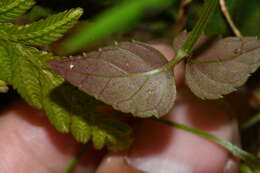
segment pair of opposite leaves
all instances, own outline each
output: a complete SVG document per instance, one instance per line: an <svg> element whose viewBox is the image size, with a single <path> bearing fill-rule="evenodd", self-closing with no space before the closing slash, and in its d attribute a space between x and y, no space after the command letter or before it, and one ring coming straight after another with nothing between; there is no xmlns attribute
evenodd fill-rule
<svg viewBox="0 0 260 173"><path fill-rule="evenodd" d="M149 117L153 116L160 117L168 113L173 106L176 96L176 88L172 70L164 71L155 74L143 76L119 77L122 75L126 75L151 71L166 64L167 60L160 52L144 43L138 42L123 42L116 45L106 47L99 51L89 53L82 56L67 59L50 61L49 64L54 71L60 74L71 83L85 92L123 112L131 113L135 116L142 117ZM192 58L186 61L185 70L185 76L186 82L194 94L203 99L216 99L220 98L224 95L236 90L236 88L244 84L248 78L260 65L260 40L254 37L247 37L242 40L234 37L222 39L202 36L194 47ZM182 33L174 40L174 48L176 52L187 39L187 33Z"/></svg>

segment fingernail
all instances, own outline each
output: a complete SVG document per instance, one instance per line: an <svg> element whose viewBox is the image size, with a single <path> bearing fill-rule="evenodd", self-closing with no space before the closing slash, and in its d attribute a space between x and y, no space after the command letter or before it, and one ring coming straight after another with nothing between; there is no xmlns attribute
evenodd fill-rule
<svg viewBox="0 0 260 173"><path fill-rule="evenodd" d="M233 157L229 159L228 159L224 167L224 171L222 172L227 173L238 173L239 171L239 166L238 161L239 163L238 159L237 159Z"/></svg>
<svg viewBox="0 0 260 173"><path fill-rule="evenodd" d="M104 157L104 158L98 167L96 173L146 173L144 172L139 170L133 167L128 164L125 158L125 154L120 153L122 154L111 153Z"/></svg>
<svg viewBox="0 0 260 173"><path fill-rule="evenodd" d="M164 158L158 157L160 158L144 158L146 159L138 158L128 158L126 159L128 164L137 169L148 173L187 173L191 173L193 172L190 167L190 166L184 163L182 163L178 161L172 160L166 157Z"/></svg>

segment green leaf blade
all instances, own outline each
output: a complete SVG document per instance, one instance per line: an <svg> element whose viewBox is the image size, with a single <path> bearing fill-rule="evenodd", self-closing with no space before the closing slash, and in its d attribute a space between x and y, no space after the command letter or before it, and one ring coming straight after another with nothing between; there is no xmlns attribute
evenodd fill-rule
<svg viewBox="0 0 260 173"><path fill-rule="evenodd" d="M0 79L4 81L8 81L7 82L11 80L12 73L10 69L11 69L11 60L8 54L8 49L9 49L6 42L2 40L0 40L0 70L1 68L0 73Z"/></svg>
<svg viewBox="0 0 260 173"><path fill-rule="evenodd" d="M44 96L42 102L42 106L48 118L51 123L59 132L66 133L70 132L71 119L71 115L70 112L63 108L60 103L64 102L63 94L65 93L59 92L52 93L55 88L63 83L63 79L56 76L52 73L48 72L50 74L46 75L42 74L40 80L43 84L42 88L42 92Z"/></svg>
<svg viewBox="0 0 260 173"><path fill-rule="evenodd" d="M2 0L0 3L0 22L9 22L13 20L15 18L21 15L27 11L29 9L35 4L35 1L33 0Z"/></svg>
<svg viewBox="0 0 260 173"><path fill-rule="evenodd" d="M131 141L130 133L125 133L131 130L128 126L113 117L107 120L107 116L96 110L96 105L104 105L91 97L81 92L74 87L65 83L63 78L51 71L47 65L48 60L60 59L50 53L37 50L27 45L41 45L46 44L59 38L75 23L82 13L82 9L72 9L58 14L32 24L21 26L17 26L10 23L0 23L0 92L6 92L8 88L7 84L12 85L25 100L31 105L36 108L44 110L50 122L59 132L72 134L76 140L82 143L86 143L91 139L94 146L99 149L105 146L109 148L118 149L129 147ZM113 121L114 129L105 128L107 122ZM121 129L123 132L119 132L115 129Z"/></svg>
<svg viewBox="0 0 260 173"><path fill-rule="evenodd" d="M68 113L62 109L59 105L49 98L49 94L55 87L63 82L63 79L54 74L50 72L46 71L46 67L41 63L40 59L43 61L49 60L53 58L52 55L45 52L41 52L34 48L27 47L13 42L4 41L7 48L7 57L6 61L8 61L9 67L2 70L3 74L8 72L8 78L7 82L12 85L25 100L31 105L36 108L43 108L46 112L51 122L59 131L64 132L69 132L70 121L70 117ZM0 57L0 63L3 59L3 57Z"/></svg>
<svg viewBox="0 0 260 173"><path fill-rule="evenodd" d="M71 125L70 129L71 133L75 138L78 142L85 143L86 143L91 139L92 133L91 125L89 125L89 123L83 117L74 115L71 119ZM84 132L86 133L83 133Z"/></svg>
<svg viewBox="0 0 260 173"><path fill-rule="evenodd" d="M4 93L8 92L8 88L9 89L5 81L0 80L0 93Z"/></svg>
<svg viewBox="0 0 260 173"><path fill-rule="evenodd" d="M78 8L74 9L68 10L38 21L31 24L29 24L22 26L17 26L9 24L4 27L0 28L0 31L2 31L4 35L3 37L9 40L22 42L23 43L27 45L32 45L36 46L49 44L49 43L54 41L62 37L63 33L64 33L74 25L82 14L83 10L81 8Z"/></svg>
<svg viewBox="0 0 260 173"><path fill-rule="evenodd" d="M8 75L4 74L3 74L6 78L8 83L12 84L15 89L17 89L18 92L28 103L37 108L41 108L41 103L40 99L41 97L40 84L38 80L39 76L39 72L38 71L33 65L31 61L26 57L30 56L30 52L28 50L26 51L20 52L22 48L23 47L19 44L14 44L9 42L5 42L5 43L8 48L7 52L7 56L5 57L8 64L7 68L3 68L3 72L5 73L9 73Z"/></svg>

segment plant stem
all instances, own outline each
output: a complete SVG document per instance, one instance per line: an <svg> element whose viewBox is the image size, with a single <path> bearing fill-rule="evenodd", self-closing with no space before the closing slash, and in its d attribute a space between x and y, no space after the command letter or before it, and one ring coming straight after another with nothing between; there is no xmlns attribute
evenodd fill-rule
<svg viewBox="0 0 260 173"><path fill-rule="evenodd" d="M200 17L192 31L183 45L177 52L176 54L171 61L164 66L160 68L158 68L162 71L166 71L170 69L183 59L189 57L191 53L192 49L195 44L206 27L210 18L214 13L216 8L217 8L218 0L206 0L206 1L203 7ZM156 70L159 71L156 68L154 71Z"/></svg>
<svg viewBox="0 0 260 173"><path fill-rule="evenodd" d="M78 152L70 162L64 173L72 173L77 164L85 152L88 146L86 143L85 145L83 145L81 146L79 151Z"/></svg>
<svg viewBox="0 0 260 173"><path fill-rule="evenodd" d="M216 8L217 8L218 0L206 0L206 1L202 10L201 15L194 28L190 34L188 38L184 44L181 49L183 49L183 50L186 54L190 54L194 45L197 41L200 36L206 27L208 22L210 18L214 13Z"/></svg>
<svg viewBox="0 0 260 173"><path fill-rule="evenodd" d="M235 156L239 158L245 162L250 168L257 169L258 171L260 164L260 158L253 155L245 151L233 144L227 141L225 141L215 136L201 130L197 129L181 124L167 120L163 119L159 119L151 118L151 120L159 121L160 122L167 125L189 132L207 139L225 148L229 151Z"/></svg>

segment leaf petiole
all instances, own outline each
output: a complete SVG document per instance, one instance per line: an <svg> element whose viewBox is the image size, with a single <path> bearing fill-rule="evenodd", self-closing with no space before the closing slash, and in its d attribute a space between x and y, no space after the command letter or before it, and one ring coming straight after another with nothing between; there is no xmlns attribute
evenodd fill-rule
<svg viewBox="0 0 260 173"><path fill-rule="evenodd" d="M190 54L194 45L197 41L200 36L206 27L208 22L210 18L213 14L214 13L216 8L217 8L218 0L206 0L206 1L202 9L201 15L195 26L188 37L181 49L183 49L182 52L183 50L186 54Z"/></svg>

